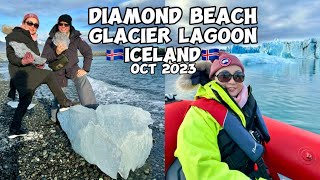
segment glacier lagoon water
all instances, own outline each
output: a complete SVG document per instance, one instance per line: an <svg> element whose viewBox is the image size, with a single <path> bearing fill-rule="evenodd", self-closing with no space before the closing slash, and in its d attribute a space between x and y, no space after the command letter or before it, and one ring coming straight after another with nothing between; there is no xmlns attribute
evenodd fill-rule
<svg viewBox="0 0 320 180"><path fill-rule="evenodd" d="M246 75L245 84L253 86L253 93L258 103L263 114L267 116L310 131L315 133L320 134L320 118L318 114L320 107L320 59L288 59L262 54L236 54L245 66L245 73ZM175 82L179 75L166 75L165 80L165 93L176 93L178 99L192 99L196 91L184 92L178 92L175 86Z"/></svg>

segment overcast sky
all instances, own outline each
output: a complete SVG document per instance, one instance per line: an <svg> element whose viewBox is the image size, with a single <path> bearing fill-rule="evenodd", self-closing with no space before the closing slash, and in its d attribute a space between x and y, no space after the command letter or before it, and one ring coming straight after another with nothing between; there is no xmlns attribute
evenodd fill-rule
<svg viewBox="0 0 320 180"><path fill-rule="evenodd" d="M258 37L259 43L276 39L285 40L299 40L314 37L319 37L320 22L320 1L306 0L298 0L293 2L292 0L204 0L120 0L94 1L84 0L72 0L68 1L56 0L50 0L10 1L6 1L0 0L0 27L4 24L14 26L20 25L24 14L28 12L33 12L39 15L40 20L39 37L39 41L45 41L52 26L56 23L59 16L66 13L73 17L73 24L76 29L80 30L86 39L87 34L92 27L87 25L88 11L88 7L119 7L124 9L126 7L145 7L150 6L154 7L171 6L169 7L177 6L182 8L185 16L175 25L169 27L175 29L181 26L191 29L193 27L188 25L188 18L189 8L195 6L207 7L208 6L218 6L216 7L226 6L230 9L237 7L247 7L258 6ZM5 34L0 33L0 41L4 41ZM176 39L174 36L172 39Z"/></svg>

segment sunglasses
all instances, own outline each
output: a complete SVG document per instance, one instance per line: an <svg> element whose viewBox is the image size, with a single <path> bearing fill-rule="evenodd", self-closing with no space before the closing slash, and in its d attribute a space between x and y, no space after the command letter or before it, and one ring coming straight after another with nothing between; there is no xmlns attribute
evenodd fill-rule
<svg viewBox="0 0 320 180"><path fill-rule="evenodd" d="M59 23L58 26L70 27L69 26L71 25L64 23Z"/></svg>
<svg viewBox="0 0 320 180"><path fill-rule="evenodd" d="M245 74L244 73L240 71L236 71L233 75L228 71L225 71L227 70L221 72L217 75L214 76L217 77L220 82L228 82L233 78L235 82L241 83L243 82L245 78Z"/></svg>
<svg viewBox="0 0 320 180"><path fill-rule="evenodd" d="M33 27L38 28L39 26L39 24L38 23L34 23L30 21L26 21L25 23L29 26L35 26Z"/></svg>

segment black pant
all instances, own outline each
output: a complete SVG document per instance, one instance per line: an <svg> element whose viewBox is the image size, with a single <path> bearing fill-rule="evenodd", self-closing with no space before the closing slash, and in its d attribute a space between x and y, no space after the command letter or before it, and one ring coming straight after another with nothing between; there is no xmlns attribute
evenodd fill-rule
<svg viewBox="0 0 320 180"><path fill-rule="evenodd" d="M19 103L14 115L13 120L10 126L11 131L13 129L17 130L21 128L21 125L22 119L26 112L28 107L31 103L33 95L35 90L31 90L22 96L21 97L19 92ZM59 104L63 104L67 99L64 93L58 83L54 75L51 71L49 72L44 71L43 75L47 76L43 79L42 84L47 84L52 93L53 93L54 97L56 97L59 103Z"/></svg>
<svg viewBox="0 0 320 180"><path fill-rule="evenodd" d="M15 129L16 130L20 129L21 125L22 119L26 112L28 107L31 103L34 92L30 92L25 95L21 97L20 95L19 98L19 103L17 108L16 108L12 123L11 122L10 128L11 130Z"/></svg>
<svg viewBox="0 0 320 180"><path fill-rule="evenodd" d="M12 99L13 100L15 100L16 90L15 86L12 79L10 79L10 90L8 94L8 97Z"/></svg>

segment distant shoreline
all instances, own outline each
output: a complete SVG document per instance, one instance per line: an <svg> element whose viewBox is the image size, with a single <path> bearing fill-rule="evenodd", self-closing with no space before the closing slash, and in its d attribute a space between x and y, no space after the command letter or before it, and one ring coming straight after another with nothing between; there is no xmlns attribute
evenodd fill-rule
<svg viewBox="0 0 320 180"><path fill-rule="evenodd" d="M5 61L6 61L7 57L6 58L6 53L4 52L0 52L0 62Z"/></svg>
<svg viewBox="0 0 320 180"><path fill-rule="evenodd" d="M100 51L95 51L97 52L93 52L93 56L106 56L106 52ZM81 54L80 55L81 57Z"/></svg>

